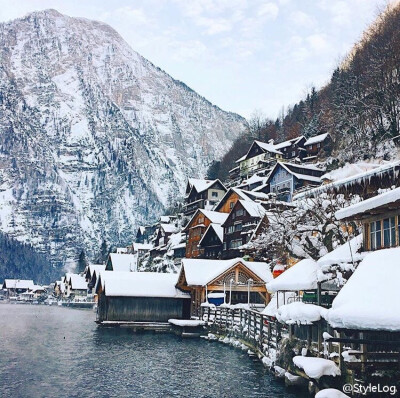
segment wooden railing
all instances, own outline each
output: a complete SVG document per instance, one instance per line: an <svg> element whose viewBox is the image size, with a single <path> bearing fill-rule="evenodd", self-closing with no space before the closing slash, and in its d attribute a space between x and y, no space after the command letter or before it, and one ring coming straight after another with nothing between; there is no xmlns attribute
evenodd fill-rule
<svg viewBox="0 0 400 398"><path fill-rule="evenodd" d="M256 349L264 352L269 348L277 349L281 341L283 336L287 334L287 330L285 326L278 322L274 318L251 309L218 307L202 307L202 319L207 322L211 331L239 339L247 343Z"/></svg>

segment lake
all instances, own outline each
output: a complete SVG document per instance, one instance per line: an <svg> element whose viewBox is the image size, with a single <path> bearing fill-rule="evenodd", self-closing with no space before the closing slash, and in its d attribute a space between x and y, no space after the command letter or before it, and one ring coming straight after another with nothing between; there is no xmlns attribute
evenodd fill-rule
<svg viewBox="0 0 400 398"><path fill-rule="evenodd" d="M244 352L222 344L201 339L183 339L171 334L134 333L128 329L105 328L95 325L95 313L90 310L84 310L34 305L0 304L0 396L25 397L229 397L250 397L293 398L301 395L288 392L282 383L276 381L258 361L254 361Z"/></svg>

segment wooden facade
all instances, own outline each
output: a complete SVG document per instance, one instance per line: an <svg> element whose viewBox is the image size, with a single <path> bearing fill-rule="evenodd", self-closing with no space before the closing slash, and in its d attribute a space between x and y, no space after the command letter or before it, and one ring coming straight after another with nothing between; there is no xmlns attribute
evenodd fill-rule
<svg viewBox="0 0 400 398"><path fill-rule="evenodd" d="M270 296L266 288L266 281L246 266L240 259L227 269L225 269L218 276L210 278L205 285L192 285L188 284L184 266L182 266L178 280L177 287L183 291L191 293L191 315L199 315L202 302L206 302L206 293L223 293L225 284L225 302L232 304L248 303L248 291L250 286L250 302L254 304L269 304ZM232 297L230 297L230 290L232 293ZM250 279L252 283L248 285Z"/></svg>
<svg viewBox="0 0 400 398"><path fill-rule="evenodd" d="M255 230L263 217L265 213L257 214L250 214L244 205L244 201L239 200L235 204L223 226L224 230L224 238L222 256L223 259L230 259L242 256L239 248L249 242ZM266 224L267 220L265 220Z"/></svg>
<svg viewBox="0 0 400 398"><path fill-rule="evenodd" d="M301 160L306 156L306 151L304 147L304 144L306 140L304 136L301 136L275 145L275 148L279 150L282 154L284 159L292 159L297 158Z"/></svg>
<svg viewBox="0 0 400 398"><path fill-rule="evenodd" d="M190 319L190 298L184 298L143 297L109 297L105 295L105 292L101 292L98 299L97 322L101 323L106 321L111 322L168 322L169 319Z"/></svg>
<svg viewBox="0 0 400 398"><path fill-rule="evenodd" d="M199 243L200 250L202 251L201 257L206 258L211 258L218 259L222 258L223 240L223 227L219 225L210 224Z"/></svg>
<svg viewBox="0 0 400 398"><path fill-rule="evenodd" d="M184 214L187 216L193 215L198 209L210 209L218 203L226 192L226 188L221 182L220 180L209 181L207 180L201 180L196 183L191 183L191 180L189 180L186 190L186 195L184 207Z"/></svg>
<svg viewBox="0 0 400 398"><path fill-rule="evenodd" d="M328 134L322 134L320 139L318 141L319 136L313 137L317 140L309 144L307 143L313 139L308 140L304 143L304 147L307 153L307 158L314 158L319 156L324 153L326 154L330 154L332 150L333 144L332 137Z"/></svg>
<svg viewBox="0 0 400 398"><path fill-rule="evenodd" d="M210 219L204 215L204 213L199 210L193 217L189 223L183 231L187 234L187 240L186 244L185 257L190 258L196 258L201 256L203 252L201 248L199 247L199 243L203 236L207 228L211 223Z"/></svg>

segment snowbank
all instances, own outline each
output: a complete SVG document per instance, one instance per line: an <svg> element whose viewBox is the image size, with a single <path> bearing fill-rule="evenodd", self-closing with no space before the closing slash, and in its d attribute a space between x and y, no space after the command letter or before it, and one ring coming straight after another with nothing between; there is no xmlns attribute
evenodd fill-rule
<svg viewBox="0 0 400 398"><path fill-rule="evenodd" d="M367 255L333 301L332 308L328 310L324 316L332 327L348 329L375 330L400 331L400 313L398 308L400 301L400 290L398 285L400 278L400 248L392 248L372 252Z"/></svg>
<svg viewBox="0 0 400 398"><path fill-rule="evenodd" d="M295 302L282 306L277 310L276 317L280 322L288 324L302 324L309 325L315 322L320 320L326 313L327 309L316 305L310 304L306 304L302 302Z"/></svg>
<svg viewBox="0 0 400 398"><path fill-rule="evenodd" d="M325 389L320 391L315 395L315 398L347 398L349 397L340 391L335 389Z"/></svg>
<svg viewBox="0 0 400 398"><path fill-rule="evenodd" d="M286 291L293 291L315 289L317 288L317 275L318 265L313 259L304 259L294 265L266 285L269 292Z"/></svg>
<svg viewBox="0 0 400 398"><path fill-rule="evenodd" d="M300 356L295 356L293 359L293 363L298 367L303 370L310 378L314 379L318 379L324 376L331 376L335 377L341 375L340 369L337 366L333 361L321 358L308 357Z"/></svg>

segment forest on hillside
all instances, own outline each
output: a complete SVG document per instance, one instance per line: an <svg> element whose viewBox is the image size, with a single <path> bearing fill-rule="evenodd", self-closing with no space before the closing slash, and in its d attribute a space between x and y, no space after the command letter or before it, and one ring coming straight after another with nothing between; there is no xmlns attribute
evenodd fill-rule
<svg viewBox="0 0 400 398"><path fill-rule="evenodd" d="M289 108L276 120L267 119L260 110L255 112L249 121L249 131L239 138L221 160L213 163L209 168L208 177L226 179L230 169L235 166L235 160L244 155L252 141L256 139L266 142L272 140L279 142L301 135L308 137L328 132L332 136L334 143L334 155L339 163L376 158L389 159L396 156L395 146L399 137L400 119L400 4L390 5L378 16L376 20L364 33L362 38L334 71L328 84L319 90L312 88L304 99Z"/></svg>

